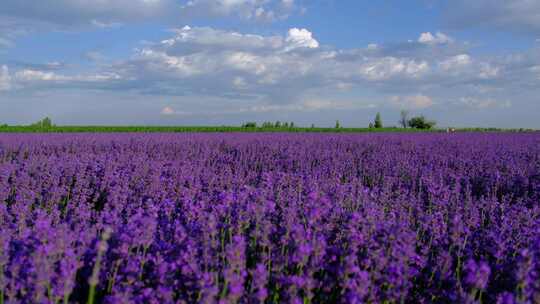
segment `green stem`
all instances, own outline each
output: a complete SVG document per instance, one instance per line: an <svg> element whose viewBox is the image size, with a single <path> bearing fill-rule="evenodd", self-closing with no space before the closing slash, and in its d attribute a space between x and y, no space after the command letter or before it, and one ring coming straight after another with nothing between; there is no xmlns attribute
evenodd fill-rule
<svg viewBox="0 0 540 304"><path fill-rule="evenodd" d="M118 271L121 260L117 260L115 263L115 264L112 276L110 280L109 281L107 291L109 293L111 292L114 285L116 276Z"/></svg>
<svg viewBox="0 0 540 304"><path fill-rule="evenodd" d="M220 295L220 299L224 299L228 291L228 283L225 279L224 285L222 291Z"/></svg>
<svg viewBox="0 0 540 304"><path fill-rule="evenodd" d="M103 232L101 240L98 244L98 250L96 259L91 276L89 280L89 284L90 286L87 304L94 304L95 295L96 291L96 286L98 285L99 281L100 268L102 260L104 254L107 250L107 242L110 237L110 232L108 229Z"/></svg>
<svg viewBox="0 0 540 304"><path fill-rule="evenodd" d="M139 280L142 281L143 274L145 262L146 262L146 257L147 251L149 246L144 246L143 251L143 255L140 267L139 276Z"/></svg>

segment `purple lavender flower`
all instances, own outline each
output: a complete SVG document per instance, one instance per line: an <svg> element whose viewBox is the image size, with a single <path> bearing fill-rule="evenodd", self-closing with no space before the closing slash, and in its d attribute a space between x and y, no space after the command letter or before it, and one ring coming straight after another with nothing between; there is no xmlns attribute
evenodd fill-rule
<svg viewBox="0 0 540 304"><path fill-rule="evenodd" d="M91 298L94 303L259 303L267 302L334 303L431 303L435 302L540 303L540 206L540 133L469 133L453 134L414 134L0 134L0 303L54 302L83 303Z"/></svg>

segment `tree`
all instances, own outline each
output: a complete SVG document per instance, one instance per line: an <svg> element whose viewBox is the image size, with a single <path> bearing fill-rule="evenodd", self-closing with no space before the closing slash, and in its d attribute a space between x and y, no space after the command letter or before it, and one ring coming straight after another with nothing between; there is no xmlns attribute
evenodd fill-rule
<svg viewBox="0 0 540 304"><path fill-rule="evenodd" d="M427 120L423 115L415 117L411 118L408 122L408 124L411 128L422 129L429 129L433 128L436 124L436 122Z"/></svg>
<svg viewBox="0 0 540 304"><path fill-rule="evenodd" d="M337 129L341 128L341 126L339 120L336 120L335 128Z"/></svg>
<svg viewBox="0 0 540 304"><path fill-rule="evenodd" d="M374 127L377 128L383 128L382 118L381 117L380 113L377 113L376 116L374 123Z"/></svg>
<svg viewBox="0 0 540 304"><path fill-rule="evenodd" d="M275 128L281 128L281 122L280 121L276 121L275 126Z"/></svg>
<svg viewBox="0 0 540 304"><path fill-rule="evenodd" d="M290 125L289 123L290 128L294 128L295 126L294 122L290 122Z"/></svg>
<svg viewBox="0 0 540 304"><path fill-rule="evenodd" d="M32 127L45 128L51 128L55 126L52 122L52 121L49 117L45 117L45 118L31 125Z"/></svg>
<svg viewBox="0 0 540 304"><path fill-rule="evenodd" d="M312 123L311 126L312 129L315 128L315 124Z"/></svg>
<svg viewBox="0 0 540 304"><path fill-rule="evenodd" d="M403 128L407 128L408 127L408 123L409 117L408 119L409 113L407 110L402 110L400 113L400 119L399 123Z"/></svg>
<svg viewBox="0 0 540 304"><path fill-rule="evenodd" d="M255 122L247 122L243 124L242 127L245 128L255 128L257 127L257 123Z"/></svg>

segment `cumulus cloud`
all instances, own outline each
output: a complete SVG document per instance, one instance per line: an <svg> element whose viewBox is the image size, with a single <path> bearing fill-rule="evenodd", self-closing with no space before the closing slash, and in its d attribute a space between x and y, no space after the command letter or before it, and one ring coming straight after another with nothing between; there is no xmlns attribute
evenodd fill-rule
<svg viewBox="0 0 540 304"><path fill-rule="evenodd" d="M439 32L438 32L434 35L430 32L424 32L426 33L422 33L418 39L418 42L424 44L432 45L441 44L447 44L455 42L452 38L443 33Z"/></svg>
<svg viewBox="0 0 540 304"><path fill-rule="evenodd" d="M10 78L10 87L16 89L76 87L118 91L157 96L182 96L219 102L230 101L243 104L238 109L255 112L274 111L320 111L326 109L358 108L359 103L349 100L337 102L331 97L340 94L356 94L369 91L378 96L395 96L391 98L378 98L377 103L401 108L422 109L440 107L455 92L467 93L485 102L468 100L469 107L481 107L488 103L482 95L504 90L506 94L536 89L540 83L539 71L540 61L539 50L498 57L478 57L460 48L453 48L460 43L428 45L416 41L404 44L412 47L405 52L389 51L386 44L379 44L375 47L343 50L320 44L308 29L293 28L281 35L259 35L222 30L206 27L185 27L171 31L171 37L152 43L146 43L129 58L112 63L101 63L95 71L69 73L59 70L27 66L17 66L5 79ZM319 96L321 92L333 92L324 99L308 97ZM454 103L446 102L451 106L464 108L466 102ZM435 48L447 51L424 52L426 48Z"/></svg>
<svg viewBox="0 0 540 304"><path fill-rule="evenodd" d="M290 45L286 49L287 51L298 48L319 48L319 42L313 38L312 33L306 29L293 28L289 30L286 42Z"/></svg>
<svg viewBox="0 0 540 304"><path fill-rule="evenodd" d="M533 0L477 0L473 1L463 0L447 1L445 10L447 23L455 28L474 27L496 27L500 29L524 32L535 34L540 33L540 2Z"/></svg>
<svg viewBox="0 0 540 304"><path fill-rule="evenodd" d="M252 51L270 49L280 49L284 44L283 38L279 36L269 36L265 37L260 35L246 34L242 34L237 32L227 31L205 27L201 27L193 28L189 26L185 26L180 29L173 30L174 36L161 42L162 49L166 49L171 54L177 55L201 52L209 52L218 51L222 49L233 50L247 50Z"/></svg>
<svg viewBox="0 0 540 304"><path fill-rule="evenodd" d="M408 96L393 96L390 98L391 104L398 108L407 109L423 109L428 108L434 105L434 103L431 97L420 94L416 95Z"/></svg>
<svg viewBox="0 0 540 304"><path fill-rule="evenodd" d="M151 21L176 26L180 22L209 19L214 19L218 17L229 19L260 20L269 21L282 20L297 12L301 12L303 8L291 0L192 0L188 1L168 0L101 0L97 1L85 0L2 0L0 7L0 48L11 47L15 38L28 33L59 30L78 31L89 28L104 29L115 28L131 24Z"/></svg>
<svg viewBox="0 0 540 304"><path fill-rule="evenodd" d="M423 75L429 70L429 64L425 61L420 61L418 62L414 60L404 58L386 57L369 60L360 66L360 74L369 80L386 80L398 76L417 78Z"/></svg>
<svg viewBox="0 0 540 304"><path fill-rule="evenodd" d="M293 28L288 31L286 36L266 36L245 34L209 28L186 27L173 31L174 36L159 43L149 45L138 51L134 58L115 67L124 73L124 78L137 78L149 87L155 86L163 89L170 90L169 94L196 94L223 95L285 102L299 97L309 90L324 87L345 90L375 82L383 86L388 82L419 81L432 72L430 67L436 63L420 59L405 57L386 56L376 53L370 54L359 51L336 50L326 47L322 47L309 30Z"/></svg>
<svg viewBox="0 0 540 304"><path fill-rule="evenodd" d="M471 57L467 54L460 54L445 59L439 62L439 66L445 71L456 70L469 66L472 62L472 61Z"/></svg>

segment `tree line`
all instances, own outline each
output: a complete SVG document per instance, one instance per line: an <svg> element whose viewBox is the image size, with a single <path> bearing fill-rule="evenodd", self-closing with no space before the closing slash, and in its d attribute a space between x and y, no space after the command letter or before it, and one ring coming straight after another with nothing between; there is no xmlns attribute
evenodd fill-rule
<svg viewBox="0 0 540 304"><path fill-rule="evenodd" d="M436 124L436 122L431 120L426 119L423 115L411 117L409 118L409 111L401 111L399 125L403 128L409 128L427 130L432 129ZM284 122L278 121L274 122L266 121L259 125L255 122L246 122L241 125L241 128L248 129L254 128L271 129L293 129L299 127L293 122ZM37 129L51 129L57 127L48 116L28 126ZM381 114L377 113L373 122L369 123L369 129L383 129L384 125ZM340 129L343 127L338 119L334 127L336 129ZM312 124L310 128L314 129L316 125ZM6 127L9 125L0 125L0 127ZM395 128L394 126L389 128Z"/></svg>
<svg viewBox="0 0 540 304"><path fill-rule="evenodd" d="M400 127L405 128L410 128L422 130L428 130L434 128L436 124L436 122L432 120L428 120L424 115L409 117L409 111L403 110L400 114L400 118L399 122ZM265 121L260 126L255 122L247 122L242 124L242 128L257 128L259 127L265 129L283 129L294 128L297 126L292 122L282 122L278 121L274 122ZM381 114L377 113L373 122L370 122L368 126L371 129L383 129L384 125ZM343 128L339 120L336 120L334 128L337 129ZM315 128L315 124L311 124L311 128ZM393 125L391 128L395 128Z"/></svg>

